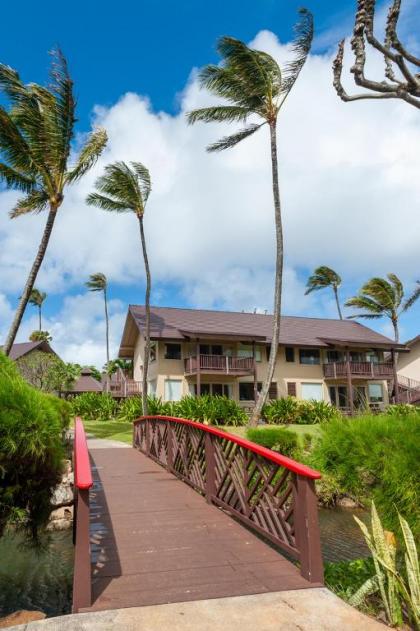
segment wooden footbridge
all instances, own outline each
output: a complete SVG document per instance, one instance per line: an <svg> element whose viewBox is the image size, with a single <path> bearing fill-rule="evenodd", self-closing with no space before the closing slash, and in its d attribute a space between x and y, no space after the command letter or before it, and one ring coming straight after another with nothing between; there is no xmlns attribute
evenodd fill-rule
<svg viewBox="0 0 420 631"><path fill-rule="evenodd" d="M182 419L156 416L139 418L133 426L133 449L92 449L89 455L82 421L76 418L74 444L75 480L75 510L74 531L75 551L73 612L81 612L246 595L322 586L323 572L314 481L321 476L316 471L265 448L212 427Z"/></svg>

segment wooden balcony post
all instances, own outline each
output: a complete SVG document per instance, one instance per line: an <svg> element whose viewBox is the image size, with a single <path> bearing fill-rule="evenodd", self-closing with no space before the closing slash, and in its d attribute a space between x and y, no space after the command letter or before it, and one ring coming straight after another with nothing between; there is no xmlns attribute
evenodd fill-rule
<svg viewBox="0 0 420 631"><path fill-rule="evenodd" d="M255 341L253 341L252 344L253 369L253 379L254 399L255 403L257 403L258 397L258 390L257 375L256 356L255 345Z"/></svg>
<svg viewBox="0 0 420 631"><path fill-rule="evenodd" d="M311 583L323 583L323 564L321 548L318 515L317 499L314 480L298 474L294 474L295 530L297 547L300 553L300 567L301 575Z"/></svg>
<svg viewBox="0 0 420 631"><path fill-rule="evenodd" d="M210 433L206 433L205 440L205 449L206 471L206 487L205 491L206 495L206 501L211 504L212 498L216 493L216 465L214 449L213 438Z"/></svg>
<svg viewBox="0 0 420 631"><path fill-rule="evenodd" d="M394 349L391 350L392 362L393 369L394 389L394 401L397 405L400 401L399 390L398 378L397 369L397 357Z"/></svg>
<svg viewBox="0 0 420 631"><path fill-rule="evenodd" d="M348 395L348 399L350 411L350 414L353 415L354 413L354 403L353 398L352 379L351 372L350 357L350 353L348 349L347 348L346 355L346 363L347 379Z"/></svg>
<svg viewBox="0 0 420 631"><path fill-rule="evenodd" d="M199 339L197 339L196 348L196 353L197 371L196 369L197 377L197 396L201 396L201 377L200 370L201 366L200 355L200 348Z"/></svg>

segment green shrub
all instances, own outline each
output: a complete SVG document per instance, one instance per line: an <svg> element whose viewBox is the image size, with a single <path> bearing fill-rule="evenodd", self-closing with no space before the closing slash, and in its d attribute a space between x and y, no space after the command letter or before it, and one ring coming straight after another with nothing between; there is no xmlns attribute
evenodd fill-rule
<svg viewBox="0 0 420 631"><path fill-rule="evenodd" d="M284 428L278 427L263 427L259 428L249 428L246 433L248 440L278 452L286 456L294 458L299 457L300 451L298 442L298 438L296 434Z"/></svg>
<svg viewBox="0 0 420 631"><path fill-rule="evenodd" d="M315 424L328 421L334 418L340 417L341 413L332 405L324 401L318 401L314 400L308 401L301 401L293 397L289 396L277 400L273 400L264 406L262 415L269 424Z"/></svg>
<svg viewBox="0 0 420 631"><path fill-rule="evenodd" d="M295 397L289 396L280 399L274 400L265 405L263 409L262 416L269 424L287 424L296 423L299 415L300 403Z"/></svg>
<svg viewBox="0 0 420 631"><path fill-rule="evenodd" d="M50 394L45 394L47 399L54 408L59 416L61 424L62 430L68 429L72 420L73 415L72 411L72 407L70 403L64 399L62 399Z"/></svg>
<svg viewBox="0 0 420 631"><path fill-rule="evenodd" d="M73 414L88 420L108 420L114 418L118 407L116 400L109 394L102 393L86 392L88 393L83 393L71 399L71 403Z"/></svg>
<svg viewBox="0 0 420 631"><path fill-rule="evenodd" d="M344 600L348 601L358 590L372 575L375 569L373 559L369 557L364 559L358 559L351 561L346 561L331 563L326 563L324 567L324 577L326 586Z"/></svg>
<svg viewBox="0 0 420 631"><path fill-rule="evenodd" d="M64 453L62 442L62 430L67 418L67 410L66 405L32 387L21 377L12 361L0 352L0 536L10 522L20 526L35 539L39 527L45 524L51 511L50 501L52 490L60 480Z"/></svg>
<svg viewBox="0 0 420 631"><path fill-rule="evenodd" d="M129 397L121 401L118 408L117 413L117 420L123 422L131 422L143 415L143 408L141 396L137 395L138 396Z"/></svg>
<svg viewBox="0 0 420 631"><path fill-rule="evenodd" d="M310 464L333 479L339 492L348 494L363 503L368 498L373 498L383 517L386 528L395 532L399 529L398 512L406 516L416 536L420 535L420 504L419 500L420 478L420 416L415 413L409 416L385 414L336 419L321 425L320 436L309 459Z"/></svg>
<svg viewBox="0 0 420 631"><path fill-rule="evenodd" d="M386 410L386 414L393 416L397 416L406 417L414 414L415 413L420 414L420 406L415 406L410 404L404 403L398 404L392 404L388 406Z"/></svg>
<svg viewBox="0 0 420 631"><path fill-rule="evenodd" d="M172 415L215 425L236 426L243 425L247 423L248 418L244 410L240 407L236 401L223 396L216 396L205 395L198 397L189 396L183 397L180 401L172 403Z"/></svg>
<svg viewBox="0 0 420 631"><path fill-rule="evenodd" d="M153 416L154 415L158 415L173 416L173 402L163 402L161 398L153 396L148 396L148 414Z"/></svg>

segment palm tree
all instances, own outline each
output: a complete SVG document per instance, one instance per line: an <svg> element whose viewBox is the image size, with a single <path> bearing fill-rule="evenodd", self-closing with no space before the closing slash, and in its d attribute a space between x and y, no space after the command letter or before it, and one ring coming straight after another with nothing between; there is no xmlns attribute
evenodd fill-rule
<svg viewBox="0 0 420 631"><path fill-rule="evenodd" d="M33 288L30 295L28 302L32 305L38 307L39 323L39 331L43 330L42 329L42 306L47 296L46 292L42 292L35 288Z"/></svg>
<svg viewBox="0 0 420 631"><path fill-rule="evenodd" d="M234 147L243 140L249 137L262 127L268 124L270 139L276 243L276 261L273 328L270 354L267 374L250 422L254 426L258 421L264 404L267 398L274 371L280 336L281 302L283 266L283 234L279 185L276 132L279 112L297 79L309 53L313 35L313 19L311 13L305 9L300 9L301 19L295 27L297 35L293 45L294 58L282 71L274 59L267 53L251 49L242 42L231 37L222 37L218 43L218 51L222 59L223 65L209 65L200 72L201 85L223 101L220 105L197 109L188 114L188 120L191 124L201 121L206 123L217 122L227 123L234 122L247 123L250 117L260 119L256 122L252 121L231 135L223 138L208 147L208 151L220 151Z"/></svg>
<svg viewBox="0 0 420 631"><path fill-rule="evenodd" d="M48 331L36 330L37 331L33 331L29 337L29 340L33 342L50 342L52 341L52 337Z"/></svg>
<svg viewBox="0 0 420 631"><path fill-rule="evenodd" d="M305 295L307 295L313 291L317 291L326 287L331 287L333 291L340 320L343 320L338 293L338 288L340 287L342 280L340 276L332 269L326 266L320 266L314 270L314 273L308 279L306 287Z"/></svg>
<svg viewBox="0 0 420 631"><path fill-rule="evenodd" d="M73 83L69 74L66 61L60 51L55 51L49 88L34 84L24 84L16 71L8 66L0 64L0 89L11 104L9 111L0 106L0 182L4 182L8 187L22 192L25 196L18 200L10 215L13 219L29 213L39 213L48 207L48 217L37 253L30 271L4 346L4 352L9 355L46 252L58 211L63 202L65 187L77 181L93 166L108 140L105 131L99 129L90 134L74 164L69 166L71 147L74 132L75 116L75 101L73 93Z"/></svg>
<svg viewBox="0 0 420 631"><path fill-rule="evenodd" d="M89 276L89 280L85 284L88 289L95 292L102 291L104 296L105 321L106 327L106 354L107 364L108 366L110 361L109 344L109 318L108 313L107 290L107 280L106 276L102 273L96 273ZM108 386L108 379L107 384Z"/></svg>
<svg viewBox="0 0 420 631"><path fill-rule="evenodd" d="M358 295L347 300L345 305L349 307L354 307L365 310L363 313L347 316L351 319L357 318L376 319L383 317L388 317L391 321L393 326L395 341L399 343L399 318L401 314L409 309L416 301L420 295L420 284L412 293L408 298L404 299L404 290L402 282L395 274L389 273L387 279L376 277L369 280L360 290Z"/></svg>
<svg viewBox="0 0 420 631"><path fill-rule="evenodd" d="M138 219L146 279L145 306L145 341L142 386L142 398L143 412L146 416L148 409L147 402L147 382L150 350L150 307L151 277L148 259L144 227L144 216L146 204L151 190L151 181L148 169L139 162L130 162L131 167L124 162L120 161L106 166L104 175L98 178L95 185L98 192L89 194L86 201L89 205L93 205L110 212L133 212Z"/></svg>

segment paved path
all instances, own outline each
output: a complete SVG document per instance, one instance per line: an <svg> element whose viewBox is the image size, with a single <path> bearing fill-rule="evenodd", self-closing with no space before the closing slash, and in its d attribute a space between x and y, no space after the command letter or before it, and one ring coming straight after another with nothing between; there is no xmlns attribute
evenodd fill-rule
<svg viewBox="0 0 420 631"><path fill-rule="evenodd" d="M344 603L325 588L317 588L256 595L134 608L82 614L60 617L13 627L13 631L381 631L387 628L362 614Z"/></svg>
<svg viewBox="0 0 420 631"><path fill-rule="evenodd" d="M180 602L314 587L301 576L299 569L263 541L215 506L207 504L204 498L187 485L135 449L104 448L90 449L93 467L94 486L90 493L91 511L91 539L93 604L87 611Z"/></svg>

